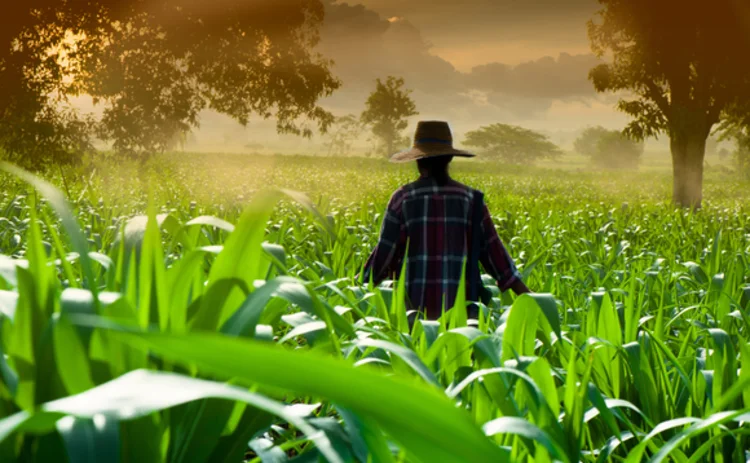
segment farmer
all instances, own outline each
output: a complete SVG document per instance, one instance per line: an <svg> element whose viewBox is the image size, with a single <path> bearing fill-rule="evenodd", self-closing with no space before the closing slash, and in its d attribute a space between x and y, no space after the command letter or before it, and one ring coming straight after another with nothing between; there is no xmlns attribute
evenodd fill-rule
<svg viewBox="0 0 750 463"><path fill-rule="evenodd" d="M451 129L446 121L422 121L417 125L413 148L393 155L390 161L398 163L416 161L420 175L419 179L398 189L390 199L383 222L379 242L367 261L362 276L362 281L377 284L388 278L398 278L406 254L406 275L407 309L416 311L434 321L453 306L462 274L463 264L467 262L466 275L467 281L466 290L467 300L488 303L487 291L481 284L478 261L496 281L501 291L511 289L517 294L531 292L521 279L512 259L498 236L481 192L457 182L449 177L448 168L454 156L474 158L474 154L453 148ZM471 304L469 318L477 318L476 306ZM479 229L472 226L479 222Z"/></svg>

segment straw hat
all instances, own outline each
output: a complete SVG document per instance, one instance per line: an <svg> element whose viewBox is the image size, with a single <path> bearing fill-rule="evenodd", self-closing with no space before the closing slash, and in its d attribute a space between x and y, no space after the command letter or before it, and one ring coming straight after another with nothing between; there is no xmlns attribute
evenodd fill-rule
<svg viewBox="0 0 750 463"><path fill-rule="evenodd" d="M460 150L453 147L453 137L448 123L444 121L420 121L417 126L414 138L414 144L412 148L395 154L390 158L391 162L398 163L407 162L429 157L449 155L464 157L473 157L476 155L466 151Z"/></svg>

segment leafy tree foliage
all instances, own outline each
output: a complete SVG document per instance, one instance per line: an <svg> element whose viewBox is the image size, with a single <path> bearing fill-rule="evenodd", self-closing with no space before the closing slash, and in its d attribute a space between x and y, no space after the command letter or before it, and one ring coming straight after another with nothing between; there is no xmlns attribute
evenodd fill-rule
<svg viewBox="0 0 750 463"><path fill-rule="evenodd" d="M477 130L468 132L465 137L464 145L479 148L481 156L498 160L513 164L532 164L538 160L554 158L562 155L562 151L544 135L521 127L497 123L482 127Z"/></svg>
<svg viewBox="0 0 750 463"><path fill-rule="evenodd" d="M587 128L574 143L574 147L577 152L591 158L593 164L599 167L619 169L634 169L638 167L644 150L644 143L629 138L621 132L616 130L609 130L599 126Z"/></svg>
<svg viewBox="0 0 750 463"><path fill-rule="evenodd" d="M732 153L732 161L738 173L746 179L750 179L750 112L746 112L750 107L746 106L741 108L733 107L727 112L716 132L720 134L719 141L730 141L734 143L734 149Z"/></svg>
<svg viewBox="0 0 750 463"><path fill-rule="evenodd" d="M600 139L610 132L603 127L599 126L586 128L574 142L574 148L578 154L579 154L591 157L595 157L597 153Z"/></svg>
<svg viewBox="0 0 750 463"><path fill-rule="evenodd" d="M664 133L669 135L673 164L673 198L676 204L683 206L701 206L703 171L706 140L725 109L732 103L750 101L750 62L746 58L750 53L750 39L745 21L750 15L748 3L731 0L718 0L709 4L698 0L598 0L603 6L598 20L589 22L589 34L594 52L600 57L612 56L613 60L591 70L590 77L598 91L626 91L635 98L620 100L618 108L634 118L626 131L633 138L642 139Z"/></svg>
<svg viewBox="0 0 750 463"><path fill-rule="evenodd" d="M279 132L310 136L315 126L323 131L333 122L333 116L316 104L319 98L332 92L341 84L330 74L330 62L312 51L319 39L317 30L324 16L321 0L301 0L196 2L192 0L31 0L5 5L0 27L0 147L18 157L25 157L32 164L91 148L92 134L105 141L111 141L116 150L131 153L148 153L165 149L176 135L198 125L201 110L212 109L246 124L252 115L276 119ZM71 109L70 98L86 94L104 108L101 120L95 122Z"/></svg>
<svg viewBox="0 0 750 463"><path fill-rule="evenodd" d="M352 114L337 118L330 132L328 144L328 155L341 156L350 155L354 144L360 136L362 132L362 125L358 117Z"/></svg>
<svg viewBox="0 0 750 463"><path fill-rule="evenodd" d="M381 79L376 79L376 89L371 93L366 102L366 109L361 115L360 119L363 124L370 127L373 135L382 143L382 151L387 156L393 154L397 145L401 145L404 138L402 133L408 126L407 118L418 114L415 103L410 97L411 91L404 88L405 83L403 78L397 78L389 75L384 83Z"/></svg>

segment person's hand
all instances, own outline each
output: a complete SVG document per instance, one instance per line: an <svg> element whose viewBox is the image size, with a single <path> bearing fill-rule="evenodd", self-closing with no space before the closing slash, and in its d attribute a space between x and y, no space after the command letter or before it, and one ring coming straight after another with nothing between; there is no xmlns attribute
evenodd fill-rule
<svg viewBox="0 0 750 463"><path fill-rule="evenodd" d="M522 294L528 294L533 292L525 285L525 283L521 280L519 279L515 281L511 287L515 294L520 296Z"/></svg>

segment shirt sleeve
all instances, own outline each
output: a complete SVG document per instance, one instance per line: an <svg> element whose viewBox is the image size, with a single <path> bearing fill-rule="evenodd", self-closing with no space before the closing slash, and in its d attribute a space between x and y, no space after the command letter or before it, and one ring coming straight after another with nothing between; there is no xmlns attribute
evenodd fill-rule
<svg viewBox="0 0 750 463"><path fill-rule="evenodd" d="M483 214L483 219L481 223L482 231L482 246L480 254L480 261L485 269L496 281L501 291L506 292L517 281L521 279L521 275L516 268L515 264L498 235L488 209L485 204Z"/></svg>
<svg viewBox="0 0 750 463"><path fill-rule="evenodd" d="M395 276L400 272L406 245L407 237L406 228L402 212L402 197L399 189L391 198L387 207L381 228L379 242L369 257L365 266L362 277L363 283L368 283L371 277L374 284L378 284L390 276Z"/></svg>

